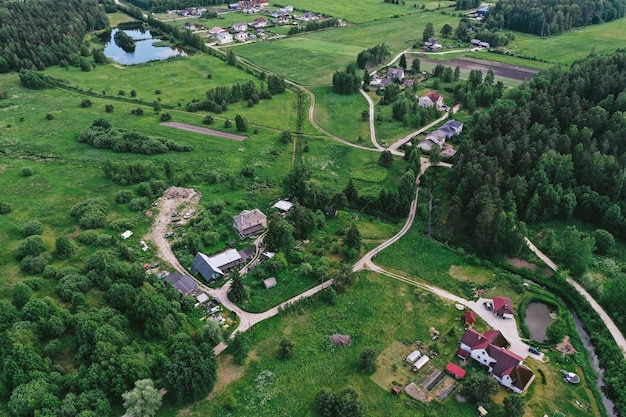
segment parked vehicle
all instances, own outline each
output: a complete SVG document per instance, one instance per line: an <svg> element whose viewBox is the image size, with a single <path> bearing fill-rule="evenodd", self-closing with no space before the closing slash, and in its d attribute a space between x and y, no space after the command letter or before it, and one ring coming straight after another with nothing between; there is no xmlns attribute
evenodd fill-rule
<svg viewBox="0 0 626 417"><path fill-rule="evenodd" d="M163 236L166 238L171 238L169 237L173 236L173 232L168 232Z"/></svg>
<svg viewBox="0 0 626 417"><path fill-rule="evenodd" d="M530 347L529 348L529 352L536 355L540 355L540 349L537 347L532 346Z"/></svg>

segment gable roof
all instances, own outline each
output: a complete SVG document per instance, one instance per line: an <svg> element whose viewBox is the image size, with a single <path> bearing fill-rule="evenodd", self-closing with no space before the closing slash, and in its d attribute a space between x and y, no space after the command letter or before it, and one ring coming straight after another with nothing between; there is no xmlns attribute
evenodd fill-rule
<svg viewBox="0 0 626 417"><path fill-rule="evenodd" d="M459 121L455 120L449 120L444 123L444 126L449 126L453 128L454 129L458 129L463 127L463 123Z"/></svg>
<svg viewBox="0 0 626 417"><path fill-rule="evenodd" d="M433 91L425 95L428 97L434 102L436 102L441 99L441 97L437 92Z"/></svg>
<svg viewBox="0 0 626 417"><path fill-rule="evenodd" d="M469 323L474 324L476 323L476 316L475 312L471 311L465 311L464 315L464 319L465 323Z"/></svg>
<svg viewBox="0 0 626 417"><path fill-rule="evenodd" d="M461 338L461 343L466 345L473 349L486 349L491 343L497 347L507 347L511 344L504 337L500 331L496 330L489 331L482 334L471 328L468 328Z"/></svg>
<svg viewBox="0 0 626 417"><path fill-rule="evenodd" d="M266 216L257 208L253 210L244 210L238 215L234 217L234 226L240 233L250 228L263 224L266 220Z"/></svg>
<svg viewBox="0 0 626 417"><path fill-rule="evenodd" d="M492 299L495 314L514 314L513 302L510 298L504 297L494 296Z"/></svg>
<svg viewBox="0 0 626 417"><path fill-rule="evenodd" d="M534 373L526 366L520 363L515 369L514 385L521 390L524 391L529 384L531 383L534 378Z"/></svg>
<svg viewBox="0 0 626 417"><path fill-rule="evenodd" d="M465 377L466 371L467 370L465 370L459 366L451 362L449 362L446 367L445 370L450 373L454 375L456 377L460 379Z"/></svg>
<svg viewBox="0 0 626 417"><path fill-rule="evenodd" d="M190 277L182 274L178 272L173 272L163 279L169 283L175 288L183 295L187 295L188 294L197 288L197 283Z"/></svg>
<svg viewBox="0 0 626 417"><path fill-rule="evenodd" d="M488 350L489 356L493 358L496 362L493 365L493 374L500 377L506 375L510 375L513 380L514 378L514 372L516 368L524 359L510 351L494 345L489 345Z"/></svg>

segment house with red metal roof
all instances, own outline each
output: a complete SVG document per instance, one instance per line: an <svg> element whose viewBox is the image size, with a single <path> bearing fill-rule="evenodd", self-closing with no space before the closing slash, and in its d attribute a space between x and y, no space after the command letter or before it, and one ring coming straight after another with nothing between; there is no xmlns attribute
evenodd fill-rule
<svg viewBox="0 0 626 417"><path fill-rule="evenodd" d="M521 393L525 392L534 379L534 374L529 368L522 364L523 358L508 350L509 343L499 330L495 330L486 332L481 334L469 327L461 338L461 345L457 354L460 358L465 359L469 356L478 362L482 365L487 367L489 371L499 383L517 393Z"/></svg>
<svg viewBox="0 0 626 417"><path fill-rule="evenodd" d="M494 296L492 299L493 307L493 311L496 315L501 317L505 319L508 318L514 318L514 312L513 303L511 299L507 297Z"/></svg>
<svg viewBox="0 0 626 417"><path fill-rule="evenodd" d="M476 323L476 316L475 312L469 310L464 312L464 324L467 326L474 326Z"/></svg>

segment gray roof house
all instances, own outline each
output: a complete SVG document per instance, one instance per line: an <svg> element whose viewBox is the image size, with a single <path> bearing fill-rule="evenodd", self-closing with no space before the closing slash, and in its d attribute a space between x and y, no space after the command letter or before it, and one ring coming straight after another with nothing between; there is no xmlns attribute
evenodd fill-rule
<svg viewBox="0 0 626 417"><path fill-rule="evenodd" d="M178 272L173 272L163 279L172 285L183 296L192 294L197 288L197 284L195 280L189 276L183 275Z"/></svg>
<svg viewBox="0 0 626 417"><path fill-rule="evenodd" d="M253 210L245 210L233 218L234 220L233 226L242 238L248 237L262 232L267 226L266 216L257 207Z"/></svg>
<svg viewBox="0 0 626 417"><path fill-rule="evenodd" d="M400 68L388 68L387 74L387 78L395 79L396 78L400 80L404 79L404 70Z"/></svg>
<svg viewBox="0 0 626 417"><path fill-rule="evenodd" d="M238 251L235 249L229 249L212 256L208 256L199 251L195 257L191 267L192 272L200 274L206 281L210 281L221 278L233 269L240 266L253 257L256 249L253 245Z"/></svg>

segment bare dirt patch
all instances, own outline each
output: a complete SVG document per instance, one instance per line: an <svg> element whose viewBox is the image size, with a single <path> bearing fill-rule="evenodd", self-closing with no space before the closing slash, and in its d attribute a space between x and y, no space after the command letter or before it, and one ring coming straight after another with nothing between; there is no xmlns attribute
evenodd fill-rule
<svg viewBox="0 0 626 417"><path fill-rule="evenodd" d="M428 59L420 57L420 61L452 67L453 68L457 66L463 70L469 70L476 69L482 71L485 75L490 67L495 75L520 81L525 81L530 79L539 72L539 70L530 68L511 65L492 61L488 61L470 58L457 58L444 61Z"/></svg>
<svg viewBox="0 0 626 417"><path fill-rule="evenodd" d="M577 353L576 349L573 347L570 341L570 337L566 335L561 343L557 344L556 347L557 350L565 354L573 355L573 354Z"/></svg>
<svg viewBox="0 0 626 417"><path fill-rule="evenodd" d="M161 125L178 129L207 135L212 136L223 138L236 141L242 141L248 138L247 136L233 134L212 129L182 123L176 122L163 122L159 124Z"/></svg>
<svg viewBox="0 0 626 417"><path fill-rule="evenodd" d="M524 260L520 258L510 258L506 260L509 264L519 269L523 269L526 268L532 271L536 271L538 267L537 266L537 265Z"/></svg>
<svg viewBox="0 0 626 417"><path fill-rule="evenodd" d="M231 355L221 355L217 357L218 369L217 381L213 390L209 395L208 399L212 399L216 394L225 390L229 384L243 376L246 367L235 364Z"/></svg>
<svg viewBox="0 0 626 417"><path fill-rule="evenodd" d="M172 228L171 217L172 212L185 210L197 206L201 198L201 194L192 189L188 189L179 187L171 187L164 191L164 196L158 199L156 209L158 210L158 214L154 216L154 221L150 232L145 236L145 240L151 240L157 249L157 256L163 261L167 263L180 272L185 274L185 268L178 262L171 249L168 239L163 236ZM184 224L187 219L182 219L176 224Z"/></svg>

